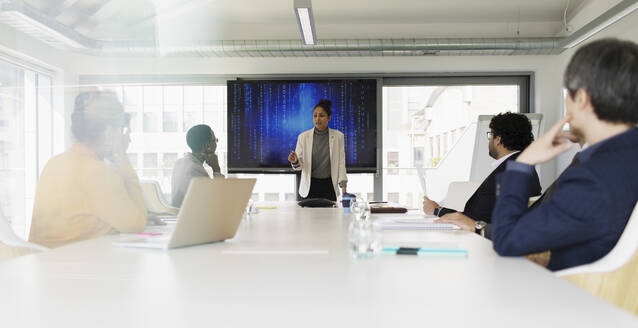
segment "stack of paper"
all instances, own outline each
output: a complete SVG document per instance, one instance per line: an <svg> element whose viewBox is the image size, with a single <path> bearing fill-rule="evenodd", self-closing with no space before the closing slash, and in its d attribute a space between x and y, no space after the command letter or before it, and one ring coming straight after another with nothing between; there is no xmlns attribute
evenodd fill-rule
<svg viewBox="0 0 638 328"><path fill-rule="evenodd" d="M384 230L457 230L460 228L454 224L446 223L438 223L434 222L435 218L421 218L417 219L407 218L402 218L397 217L393 218L380 218L374 223Z"/></svg>

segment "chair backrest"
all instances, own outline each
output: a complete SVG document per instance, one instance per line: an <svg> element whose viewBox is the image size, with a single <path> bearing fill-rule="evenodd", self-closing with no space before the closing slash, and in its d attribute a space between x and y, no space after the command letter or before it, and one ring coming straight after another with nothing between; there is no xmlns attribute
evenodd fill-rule
<svg viewBox="0 0 638 328"><path fill-rule="evenodd" d="M480 186L481 182L475 181L465 181L463 182L457 181L450 183L445 197L441 202L440 205L449 208L459 211L463 211L465 204L467 201L477 189Z"/></svg>
<svg viewBox="0 0 638 328"><path fill-rule="evenodd" d="M4 244L5 243L0 242L0 261L6 260L34 253L35 253L39 252L35 250L30 248L22 247L9 246Z"/></svg>
<svg viewBox="0 0 638 328"><path fill-rule="evenodd" d="M585 273L610 272L618 269L627 263L638 249L638 202L637 202L624 230L618 241L612 250L604 257L594 262L587 264L555 272L557 275L561 276Z"/></svg>
<svg viewBox="0 0 638 328"><path fill-rule="evenodd" d="M17 235L15 233L6 219L0 208L0 243L3 244L4 248L25 248L33 250L42 251L49 250L45 247L34 243L32 243L25 241Z"/></svg>
<svg viewBox="0 0 638 328"><path fill-rule="evenodd" d="M178 212L180 210L167 204L162 195L161 187L157 181L151 180L144 180L140 182L142 192L148 211L159 214L165 214L176 215Z"/></svg>
<svg viewBox="0 0 638 328"><path fill-rule="evenodd" d="M11 241L17 238L19 239L17 235L15 235L15 234L9 223L5 218L3 214L1 208L0 211L0 242L6 242Z"/></svg>
<svg viewBox="0 0 638 328"><path fill-rule="evenodd" d="M624 231L616 245L609 254L599 260L592 263L556 272L556 274L585 290L609 302L638 316L638 279L635 278L638 274L638 203L637 203Z"/></svg>

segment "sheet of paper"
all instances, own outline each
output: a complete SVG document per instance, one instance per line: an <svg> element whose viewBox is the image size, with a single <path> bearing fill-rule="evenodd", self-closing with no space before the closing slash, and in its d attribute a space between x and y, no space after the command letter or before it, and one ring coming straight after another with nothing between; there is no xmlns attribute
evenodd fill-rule
<svg viewBox="0 0 638 328"><path fill-rule="evenodd" d="M438 217L423 217L419 218L401 217L396 217L392 218L379 218L373 223L377 225L382 229L387 230L457 230L460 228L454 224L446 223L437 223L433 221Z"/></svg>

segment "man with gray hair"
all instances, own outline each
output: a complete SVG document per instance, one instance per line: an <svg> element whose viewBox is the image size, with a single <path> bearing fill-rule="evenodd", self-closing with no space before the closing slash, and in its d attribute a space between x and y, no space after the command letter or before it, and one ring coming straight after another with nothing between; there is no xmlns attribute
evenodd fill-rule
<svg viewBox="0 0 638 328"><path fill-rule="evenodd" d="M567 115L521 153L517 160L509 162L505 172L497 177L497 198L492 217L493 230L492 235L494 249L502 256L517 256L548 251L552 252L548 266L549 270L560 270L596 261L606 255L615 245L623 232L638 198L638 129L635 125L638 121L638 45L632 42L613 39L604 39L587 44L576 51L567 67L564 76L564 85L568 92L565 102ZM553 196L532 209L528 209L527 204L534 166L548 161L572 147L571 141L579 140L589 145L578 154L578 163L566 169L557 181ZM562 131L562 126L569 122L571 131L567 133Z"/></svg>

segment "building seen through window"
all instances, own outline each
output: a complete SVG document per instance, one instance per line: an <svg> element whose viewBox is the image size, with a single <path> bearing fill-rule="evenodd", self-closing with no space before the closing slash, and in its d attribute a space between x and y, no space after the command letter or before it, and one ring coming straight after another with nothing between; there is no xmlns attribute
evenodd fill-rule
<svg viewBox="0 0 638 328"><path fill-rule="evenodd" d="M475 136L468 127L475 126L479 115L488 114L495 114L508 111L519 112L519 85L468 85L464 86L427 86L383 87L383 146L386 160L383 172L384 199L397 202L415 208L419 207L423 196L422 188L419 183L416 167L424 168L428 196L434 199L442 199L445 194L449 181L469 181ZM452 152L458 152L463 160L454 162L444 160Z"/></svg>

